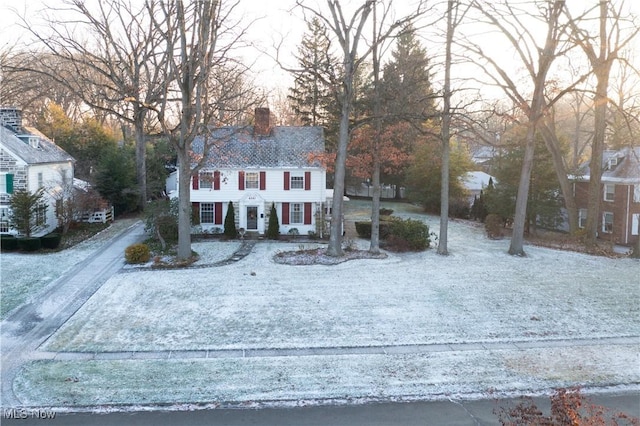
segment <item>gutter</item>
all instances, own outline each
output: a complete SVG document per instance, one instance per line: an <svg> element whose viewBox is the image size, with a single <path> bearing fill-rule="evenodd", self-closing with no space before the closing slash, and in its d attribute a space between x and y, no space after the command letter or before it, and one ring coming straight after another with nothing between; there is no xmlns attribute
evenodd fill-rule
<svg viewBox="0 0 640 426"><path fill-rule="evenodd" d="M628 244L629 230L629 223L631 219L630 212L630 204L631 190L632 186L628 184L627 204L626 208L625 221L625 245Z"/></svg>

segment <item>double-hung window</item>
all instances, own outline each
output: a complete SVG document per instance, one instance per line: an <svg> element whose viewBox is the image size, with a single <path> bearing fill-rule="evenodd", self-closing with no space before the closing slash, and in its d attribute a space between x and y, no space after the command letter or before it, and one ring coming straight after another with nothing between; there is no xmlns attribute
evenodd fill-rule
<svg viewBox="0 0 640 426"><path fill-rule="evenodd" d="M604 187L604 201L614 202L615 198L615 185L613 184L605 184Z"/></svg>
<svg viewBox="0 0 640 426"><path fill-rule="evenodd" d="M9 220L8 216L9 212L8 208L4 207L0 209L0 233L8 233L9 231Z"/></svg>
<svg viewBox="0 0 640 426"><path fill-rule="evenodd" d="M303 222L303 204L301 203L294 203L290 204L290 223L293 224L302 224Z"/></svg>
<svg viewBox="0 0 640 426"><path fill-rule="evenodd" d="M609 212L605 212L603 213L602 226L602 232L605 233L612 233L613 231L613 220L614 216L613 213Z"/></svg>
<svg viewBox="0 0 640 426"><path fill-rule="evenodd" d="M587 217L587 209L579 209L578 215L579 223L579 228L584 228L586 227Z"/></svg>
<svg viewBox="0 0 640 426"><path fill-rule="evenodd" d="M259 174L258 172L246 172L245 175L245 189L259 189L259 185L260 181Z"/></svg>
<svg viewBox="0 0 640 426"><path fill-rule="evenodd" d="M304 189L304 176L302 175L292 175L290 179L291 185L290 183L290 188L293 189Z"/></svg>
<svg viewBox="0 0 640 426"><path fill-rule="evenodd" d="M213 173L209 172L201 172L199 175L199 188L202 189L212 189L213 187Z"/></svg>
<svg viewBox="0 0 640 426"><path fill-rule="evenodd" d="M14 175L9 173L0 173L0 193L4 193L9 194L13 193L13 187Z"/></svg>
<svg viewBox="0 0 640 426"><path fill-rule="evenodd" d="M215 220L215 203L200 203L200 223L205 224L213 224Z"/></svg>

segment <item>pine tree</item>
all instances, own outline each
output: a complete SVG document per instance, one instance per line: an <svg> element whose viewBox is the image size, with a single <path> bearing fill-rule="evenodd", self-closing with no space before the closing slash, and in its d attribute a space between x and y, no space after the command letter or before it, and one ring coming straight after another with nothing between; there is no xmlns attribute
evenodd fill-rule
<svg viewBox="0 0 640 426"><path fill-rule="evenodd" d="M46 225L46 214L47 206L44 196L44 189L40 188L34 193L24 190L17 190L10 196L9 224L21 234L27 237L31 237L32 233L37 231Z"/></svg>
<svg viewBox="0 0 640 426"><path fill-rule="evenodd" d="M270 239L275 240L279 239L279 233L280 235L279 226L279 222L274 202L271 207L267 232L267 238Z"/></svg>
<svg viewBox="0 0 640 426"><path fill-rule="evenodd" d="M228 203L227 215L226 213L224 224L224 233L225 237L230 238L237 238L237 230L235 224L235 213L232 201Z"/></svg>
<svg viewBox="0 0 640 426"><path fill-rule="evenodd" d="M335 74L337 66L337 59L331 52L331 45L327 29L318 18L313 18L308 25L308 31L303 38L298 49L297 61L301 70L295 74L294 87L289 89L290 94L288 98L291 102L295 114L304 125L325 127L328 151L335 151L331 148L336 145L337 125L340 108L335 101L333 90L338 81Z"/></svg>

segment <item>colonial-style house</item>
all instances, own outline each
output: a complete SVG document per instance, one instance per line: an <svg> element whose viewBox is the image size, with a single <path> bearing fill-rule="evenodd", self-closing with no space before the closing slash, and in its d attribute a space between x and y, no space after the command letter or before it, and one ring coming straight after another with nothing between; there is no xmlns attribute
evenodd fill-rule
<svg viewBox="0 0 640 426"><path fill-rule="evenodd" d="M617 151L605 151L603 157L600 213L598 218L599 222L599 238L621 245L633 245L638 237L640 224L640 147L627 147ZM588 196L590 173L590 163L585 163L574 177L574 191L579 212L579 226L584 228L587 218Z"/></svg>
<svg viewBox="0 0 640 426"><path fill-rule="evenodd" d="M318 160L316 155L324 153L324 135L322 127L271 126L269 108L256 108L255 126L214 128L207 137L213 146L208 153L204 167L191 177L190 197L192 204L193 224L199 226L203 232L222 232L229 202L233 204L237 228L249 233L264 234L268 226L271 204L275 205L281 234L296 233L306 236L310 231L322 236L325 228L325 214L331 210L327 203L326 170ZM194 158L202 158L206 139L199 137L191 144ZM180 196L177 192L177 171L168 179L167 190L170 197Z"/></svg>
<svg viewBox="0 0 640 426"><path fill-rule="evenodd" d="M58 226L58 221L56 215L56 204L61 198L65 187L72 185L74 174L75 159L33 127L23 127L21 110L13 107L0 107L0 233L18 233L10 228L8 220L10 195L16 190L22 189L34 192L44 187L47 206L46 210L39 212L36 219L40 227L34 236L39 236L50 232Z"/></svg>

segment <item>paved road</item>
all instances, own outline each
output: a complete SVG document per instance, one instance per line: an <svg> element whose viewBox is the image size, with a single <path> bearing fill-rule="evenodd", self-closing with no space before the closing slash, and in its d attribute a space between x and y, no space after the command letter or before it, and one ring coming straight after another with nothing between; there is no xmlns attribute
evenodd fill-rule
<svg viewBox="0 0 640 426"><path fill-rule="evenodd" d="M363 405L331 406L317 406L294 408L243 409L228 409L185 411L179 412L173 411L97 414L56 414L55 419L47 420L30 416L37 415L43 417L51 413L43 412L18 412L27 419L2 419L2 425L63 425L67 426L98 425L128 425L132 426L173 425L226 425L230 426L243 425L279 426L298 425L351 425L355 426L400 425L474 426L483 425L499 425L499 417L493 412L499 408L517 405L521 400L487 400L465 401L450 400L450 401L403 403L386 403ZM640 417L640 396L636 394L609 394L588 396L590 400L595 404L611 408L615 412L623 412ZM535 399L536 405L545 410L549 409L548 399Z"/></svg>
<svg viewBox="0 0 640 426"><path fill-rule="evenodd" d="M124 251L127 246L144 239L144 224L137 222L107 244L98 252L77 265L42 292L30 303L24 305L10 315L2 324L0 343L0 351L2 355L1 374L2 408L19 406L19 401L15 398L12 387L15 376L21 365L37 356L35 350L86 302L100 287L106 281L124 265Z"/></svg>

